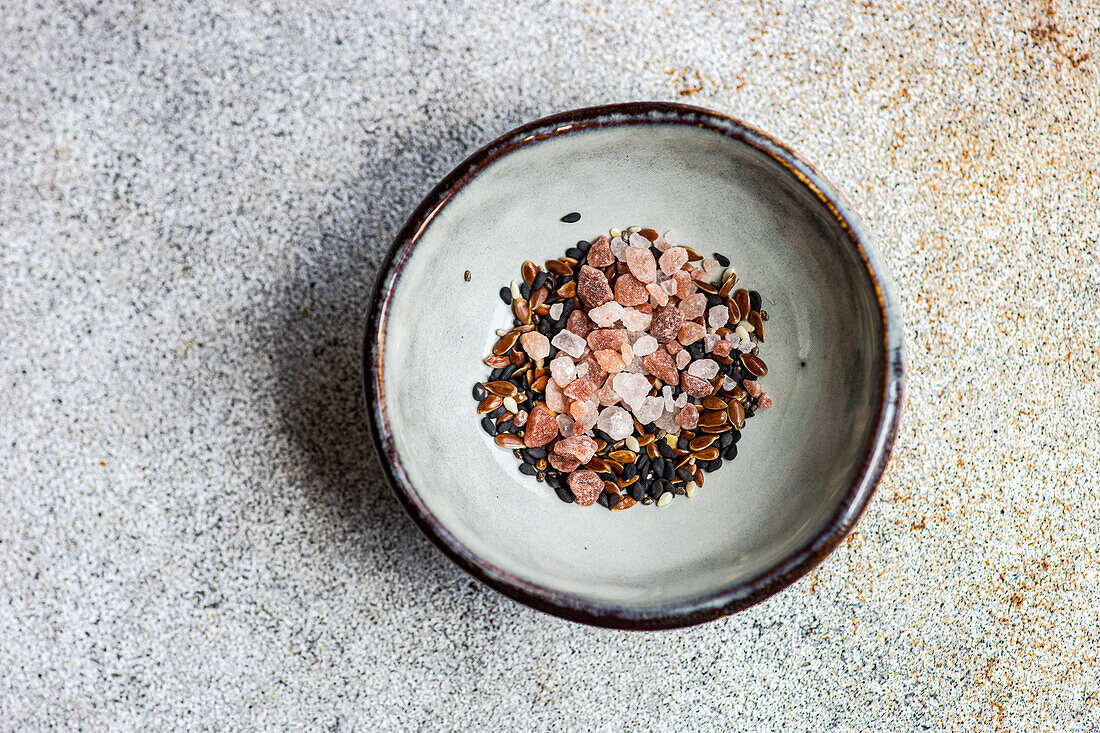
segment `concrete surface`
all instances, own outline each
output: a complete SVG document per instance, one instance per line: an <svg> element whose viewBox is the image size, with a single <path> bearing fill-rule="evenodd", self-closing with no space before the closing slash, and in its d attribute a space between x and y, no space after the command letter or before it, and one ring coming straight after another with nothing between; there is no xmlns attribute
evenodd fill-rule
<svg viewBox="0 0 1100 733"><path fill-rule="evenodd" d="M796 0L718 3L365 2L360 5L106 2L6 3L0 11L0 599L0 729L655 730L1100 730L1098 575L1100 359L1100 145L1100 4L1065 0ZM434 179L495 134L544 113L593 103L644 98L690 101L743 117L795 146L846 192L877 234L903 294L911 372L906 420L890 471L858 530L830 560L790 590L737 617L681 632L630 635L575 626L518 606L462 575L421 538L381 484L359 409L359 335L369 283L389 238Z"/></svg>

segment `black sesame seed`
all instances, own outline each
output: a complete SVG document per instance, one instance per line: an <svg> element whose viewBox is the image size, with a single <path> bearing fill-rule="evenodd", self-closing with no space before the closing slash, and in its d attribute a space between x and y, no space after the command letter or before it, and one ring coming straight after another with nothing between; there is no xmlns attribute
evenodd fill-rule
<svg viewBox="0 0 1100 733"><path fill-rule="evenodd" d="M523 325L519 318L514 318L513 321L513 327L517 327Z"/></svg>
<svg viewBox="0 0 1100 733"><path fill-rule="evenodd" d="M575 302L571 299L566 299L563 304L562 319L566 318L575 308Z"/></svg>
<svg viewBox="0 0 1100 733"><path fill-rule="evenodd" d="M539 323L537 328L538 332L544 335L549 335L552 330L556 324L554 324L548 319L542 319Z"/></svg>
<svg viewBox="0 0 1100 733"><path fill-rule="evenodd" d="M659 441L657 444L657 449L661 456L667 459L671 460L675 458L675 454L671 446L670 447L666 441Z"/></svg>
<svg viewBox="0 0 1100 733"><path fill-rule="evenodd" d="M617 494L609 494L608 508L614 508L620 501L622 497Z"/></svg>
<svg viewBox="0 0 1100 733"><path fill-rule="evenodd" d="M579 240L576 244L577 248L584 252L588 251L591 245L591 242L584 240Z"/></svg>
<svg viewBox="0 0 1100 733"><path fill-rule="evenodd" d="M503 374L504 368L496 368L491 371L489 377L489 381L499 381L501 374Z"/></svg>
<svg viewBox="0 0 1100 733"><path fill-rule="evenodd" d="M574 247L569 247L565 252L566 256L570 257L579 261L583 260L586 254L578 248Z"/></svg>
<svg viewBox="0 0 1100 733"><path fill-rule="evenodd" d="M758 291L752 290L749 291L750 309L758 311L762 309L762 298Z"/></svg>
<svg viewBox="0 0 1100 733"><path fill-rule="evenodd" d="M747 406L744 408L745 414L745 418L748 419L754 417L755 413L753 409Z"/></svg>
<svg viewBox="0 0 1100 733"><path fill-rule="evenodd" d="M517 370L518 366L514 364L511 364L506 367L504 367L500 377L498 378L501 380L507 380L512 377L516 370Z"/></svg>
<svg viewBox="0 0 1100 733"><path fill-rule="evenodd" d="M648 424L644 425L644 432L647 434L651 434L656 433L657 427L653 422Z"/></svg>
<svg viewBox="0 0 1100 733"><path fill-rule="evenodd" d="M741 438L741 432L736 428L729 431L731 438L732 443L736 444Z"/></svg>
<svg viewBox="0 0 1100 733"><path fill-rule="evenodd" d="M531 448L526 448L525 453L529 455L536 460L541 459L545 459L547 456L547 452L546 448L542 447L533 447Z"/></svg>
<svg viewBox="0 0 1100 733"><path fill-rule="evenodd" d="M562 485L561 479L559 474L550 472L546 472L545 479L546 483L555 489L560 488Z"/></svg>
<svg viewBox="0 0 1100 733"><path fill-rule="evenodd" d="M593 432L596 436L610 445L611 444L616 443L607 433L603 431L598 429L594 429Z"/></svg>
<svg viewBox="0 0 1100 733"><path fill-rule="evenodd" d="M696 360L704 358L704 350L703 343L699 341L686 348L694 360Z"/></svg>
<svg viewBox="0 0 1100 733"><path fill-rule="evenodd" d="M552 360L558 355L559 351L555 346L551 345L547 359Z"/></svg>
<svg viewBox="0 0 1100 733"><path fill-rule="evenodd" d="M685 438L679 438L677 442L677 448L681 450L688 450L690 445L689 441Z"/></svg>
<svg viewBox="0 0 1100 733"><path fill-rule="evenodd" d="M637 466L633 463L628 463L623 466L622 477L624 480L628 480L634 477L637 473Z"/></svg>
<svg viewBox="0 0 1100 733"><path fill-rule="evenodd" d="M497 432L496 426L493 420L487 416L482 419L481 424L482 428L487 434L491 436L496 436Z"/></svg>
<svg viewBox="0 0 1100 733"><path fill-rule="evenodd" d="M533 465L537 459L529 454L529 450L520 451L520 457L523 462L529 464Z"/></svg>
<svg viewBox="0 0 1100 733"><path fill-rule="evenodd" d="M534 465L527 463L521 463L518 468L519 472L529 476L533 476L538 472Z"/></svg>
<svg viewBox="0 0 1100 733"><path fill-rule="evenodd" d="M562 502L567 503L574 503L574 498L571 491L568 488L561 486L554 488L555 493Z"/></svg>
<svg viewBox="0 0 1100 733"><path fill-rule="evenodd" d="M727 431L721 434L717 442L719 449L724 449L733 444L733 437L731 431Z"/></svg>
<svg viewBox="0 0 1100 733"><path fill-rule="evenodd" d="M497 424L497 433L511 433L515 431L514 420L505 420Z"/></svg>
<svg viewBox="0 0 1100 733"><path fill-rule="evenodd" d="M730 262L729 258L720 253L713 253L713 258L723 267L730 267Z"/></svg>
<svg viewBox="0 0 1100 733"><path fill-rule="evenodd" d="M561 217L561 221L565 223L574 223L580 220L581 214L577 212L571 212Z"/></svg>
<svg viewBox="0 0 1100 733"><path fill-rule="evenodd" d="M711 461L709 470L713 472L713 471L717 471L721 469L723 462L721 458L718 458Z"/></svg>
<svg viewBox="0 0 1100 733"><path fill-rule="evenodd" d="M507 305L512 305L512 296L510 288L507 286L500 288L499 295L502 301Z"/></svg>
<svg viewBox="0 0 1100 733"><path fill-rule="evenodd" d="M487 414L486 417L494 420L502 415L507 411L502 405Z"/></svg>
<svg viewBox="0 0 1100 733"><path fill-rule="evenodd" d="M533 409L534 405L532 399L530 397L517 405L521 408L519 409L525 410L529 412Z"/></svg>
<svg viewBox="0 0 1100 733"><path fill-rule="evenodd" d="M544 271L539 271L536 275L532 283L531 287L533 291L536 291L546 283L547 279L547 273Z"/></svg>
<svg viewBox="0 0 1100 733"><path fill-rule="evenodd" d="M681 468L676 470L676 475L686 483L694 480L693 472L684 468Z"/></svg>
<svg viewBox="0 0 1100 733"><path fill-rule="evenodd" d="M738 451L736 443L732 443L727 447L726 447L722 455L726 461L731 461L736 458Z"/></svg>
<svg viewBox="0 0 1100 733"><path fill-rule="evenodd" d="M718 306L722 304L721 297L716 294L708 294L707 299L708 309Z"/></svg>
<svg viewBox="0 0 1100 733"><path fill-rule="evenodd" d="M663 457L659 456L651 459L651 467L654 475L657 476L663 474L664 467L665 465L665 461Z"/></svg>
<svg viewBox="0 0 1100 733"><path fill-rule="evenodd" d="M519 286L522 297L526 299L530 299L531 293L531 287L525 282Z"/></svg>
<svg viewBox="0 0 1100 733"><path fill-rule="evenodd" d="M642 501L644 498L646 490L646 485L640 480L630 486L628 489L631 496L635 501Z"/></svg>
<svg viewBox="0 0 1100 733"><path fill-rule="evenodd" d="M663 475L666 483L669 483L675 475L675 464L671 461L667 461L664 466Z"/></svg>
<svg viewBox="0 0 1100 733"><path fill-rule="evenodd" d="M599 504L605 507L609 507L609 496L608 492L604 491L600 495L597 500Z"/></svg>
<svg viewBox="0 0 1100 733"><path fill-rule="evenodd" d="M663 253L654 245L650 245L650 251L653 255L655 259L659 260Z"/></svg>
<svg viewBox="0 0 1100 733"><path fill-rule="evenodd" d="M472 391L472 395L474 400L479 402L485 397L486 391L482 383L478 382L473 387Z"/></svg>
<svg viewBox="0 0 1100 733"><path fill-rule="evenodd" d="M503 381L507 381L517 387L521 392L525 386L522 376L513 376Z"/></svg>

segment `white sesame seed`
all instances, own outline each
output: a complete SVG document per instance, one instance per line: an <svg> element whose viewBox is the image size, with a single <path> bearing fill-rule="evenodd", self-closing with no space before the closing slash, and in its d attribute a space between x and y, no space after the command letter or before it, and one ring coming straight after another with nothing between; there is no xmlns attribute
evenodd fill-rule
<svg viewBox="0 0 1100 733"><path fill-rule="evenodd" d="M664 492L657 501L656 504L659 507L663 507L670 503L673 497L673 492Z"/></svg>
<svg viewBox="0 0 1100 733"><path fill-rule="evenodd" d="M514 398L510 397L506 397L501 401L506 410L513 413L518 413L518 406Z"/></svg>
<svg viewBox="0 0 1100 733"><path fill-rule="evenodd" d="M690 481L685 486L685 493L688 498L694 497L695 492L699 487L695 481Z"/></svg>

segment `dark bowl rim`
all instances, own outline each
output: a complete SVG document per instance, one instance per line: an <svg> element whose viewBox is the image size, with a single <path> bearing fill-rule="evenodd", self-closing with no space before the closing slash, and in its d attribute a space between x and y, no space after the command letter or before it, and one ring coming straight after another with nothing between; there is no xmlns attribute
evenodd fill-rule
<svg viewBox="0 0 1100 733"><path fill-rule="evenodd" d="M475 152L440 181L415 209L391 245L379 269L365 327L363 354L365 406L379 463L396 497L419 528L444 554L472 576L505 595L531 607L576 622L613 629L648 630L680 628L710 621L743 610L787 587L819 564L850 532L868 504L883 473L898 432L904 389L904 363L900 312L889 273L862 221L830 182L791 148L738 119L703 108L669 102L629 102L570 110L536 120L508 132ZM768 569L745 581L734 583L700 597L657 606L634 609L615 604L594 601L531 583L494 566L465 547L425 506L407 477L387 422L382 375L386 323L395 286L421 235L439 212L470 181L498 159L518 149L554 137L592 128L648 124L682 124L707 129L765 153L815 196L841 226L864 263L878 299L883 330L883 367L878 412L862 466L834 513L816 535Z"/></svg>

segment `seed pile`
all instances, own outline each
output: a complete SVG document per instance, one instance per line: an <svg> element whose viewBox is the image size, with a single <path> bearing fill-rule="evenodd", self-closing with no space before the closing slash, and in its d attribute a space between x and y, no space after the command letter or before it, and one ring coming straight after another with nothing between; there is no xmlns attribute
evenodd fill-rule
<svg viewBox="0 0 1100 733"><path fill-rule="evenodd" d="M759 384L768 367L758 355L768 317L758 292L735 288L737 276L720 253L706 259L690 246L680 246L674 233L631 227L567 249L564 257L547 261L542 269L529 260L521 265L522 280L500 289L500 297L515 313L512 329L498 331L499 338L485 362L492 370L487 380L473 387L483 430L520 459L519 471L551 486L562 501L621 510L639 503L666 506L677 494L691 497L704 482L704 474L735 458L744 421L773 402Z"/></svg>

